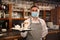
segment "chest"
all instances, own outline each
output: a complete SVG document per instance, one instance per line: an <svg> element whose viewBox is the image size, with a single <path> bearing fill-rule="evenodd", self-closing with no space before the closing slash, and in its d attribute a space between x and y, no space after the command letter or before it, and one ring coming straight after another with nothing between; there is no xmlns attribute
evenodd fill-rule
<svg viewBox="0 0 60 40"><path fill-rule="evenodd" d="M33 20L30 22L35 23L39 23L39 21L35 21Z"/></svg>
<svg viewBox="0 0 60 40"><path fill-rule="evenodd" d="M42 29L42 27L41 23L31 23L30 26L32 30L37 30Z"/></svg>

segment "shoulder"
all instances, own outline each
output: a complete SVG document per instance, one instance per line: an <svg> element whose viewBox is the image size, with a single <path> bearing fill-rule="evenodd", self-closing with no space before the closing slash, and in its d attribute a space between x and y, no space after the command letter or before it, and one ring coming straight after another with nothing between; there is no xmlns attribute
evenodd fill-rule
<svg viewBox="0 0 60 40"><path fill-rule="evenodd" d="M26 19L25 22L30 22L30 21L32 17L28 16L30 17Z"/></svg>
<svg viewBox="0 0 60 40"><path fill-rule="evenodd" d="M28 18L23 22L29 22L30 20L30 18Z"/></svg>

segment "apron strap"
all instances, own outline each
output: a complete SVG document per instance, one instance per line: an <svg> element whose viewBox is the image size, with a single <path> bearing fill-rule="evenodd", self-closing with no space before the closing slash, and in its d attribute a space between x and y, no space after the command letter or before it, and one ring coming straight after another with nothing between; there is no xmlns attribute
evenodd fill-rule
<svg viewBox="0 0 60 40"><path fill-rule="evenodd" d="M30 16L30 26L32 23L31 17ZM38 20L41 25L40 19L38 19Z"/></svg>

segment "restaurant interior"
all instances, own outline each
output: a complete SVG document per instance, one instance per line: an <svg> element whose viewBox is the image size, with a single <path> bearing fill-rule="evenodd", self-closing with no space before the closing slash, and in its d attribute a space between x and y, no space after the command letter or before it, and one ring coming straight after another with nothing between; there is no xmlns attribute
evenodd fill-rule
<svg viewBox="0 0 60 40"><path fill-rule="evenodd" d="M30 13L30 9L32 5L35 5L39 7L39 18L40 18L44 19L48 28L48 32L47 36L42 39L45 40L60 40L60 0L0 0L0 40L23 40L23 36L22 38L20 33L22 32L21 29L22 26L25 26L21 24L24 22L27 18L28 20L28 18L31 14ZM20 29L15 29L14 31L13 27L20 28ZM26 26L27 26L27 25L26 24ZM25 31L23 31L23 32L24 32Z"/></svg>

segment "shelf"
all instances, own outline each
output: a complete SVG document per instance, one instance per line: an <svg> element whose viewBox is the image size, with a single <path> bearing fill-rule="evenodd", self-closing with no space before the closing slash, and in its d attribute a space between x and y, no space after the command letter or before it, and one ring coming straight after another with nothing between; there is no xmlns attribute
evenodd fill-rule
<svg viewBox="0 0 60 40"><path fill-rule="evenodd" d="M23 10L13 10L13 12L23 12Z"/></svg>
<svg viewBox="0 0 60 40"><path fill-rule="evenodd" d="M26 20L26 18L11 18L14 20Z"/></svg>
<svg viewBox="0 0 60 40"><path fill-rule="evenodd" d="M46 16L51 16L51 12L50 14L46 14Z"/></svg>
<svg viewBox="0 0 60 40"><path fill-rule="evenodd" d="M9 18L0 18L0 20L9 20Z"/></svg>
<svg viewBox="0 0 60 40"><path fill-rule="evenodd" d="M12 20L26 20L28 18L12 18ZM0 20L9 20L9 18L0 18Z"/></svg>

